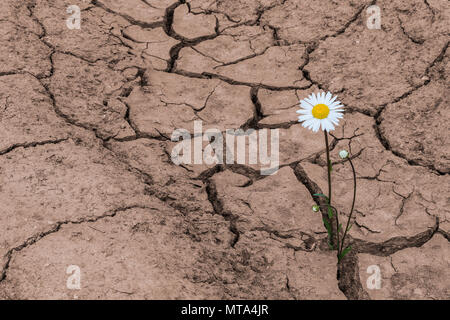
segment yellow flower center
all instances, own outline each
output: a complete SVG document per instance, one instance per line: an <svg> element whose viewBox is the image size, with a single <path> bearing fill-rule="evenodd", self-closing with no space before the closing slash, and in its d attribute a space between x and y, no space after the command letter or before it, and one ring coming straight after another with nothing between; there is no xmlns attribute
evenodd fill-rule
<svg viewBox="0 0 450 320"><path fill-rule="evenodd" d="M319 119L323 119L327 117L330 111L327 105L323 104L318 104L314 106L312 110L312 114L315 118Z"/></svg>

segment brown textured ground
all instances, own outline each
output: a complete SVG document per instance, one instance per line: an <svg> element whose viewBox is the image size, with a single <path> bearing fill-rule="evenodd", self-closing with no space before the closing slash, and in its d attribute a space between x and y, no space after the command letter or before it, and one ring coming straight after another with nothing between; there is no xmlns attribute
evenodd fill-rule
<svg viewBox="0 0 450 320"><path fill-rule="evenodd" d="M2 0L0 14L0 258L0 298L114 299L236 298L301 299L450 299L450 214L449 57L449 1L439 0L316 1L278 0L141 0ZM335 156L341 148L351 149L358 176L358 194L355 225L351 230L353 249L337 272L335 254L324 245L325 231L319 215L311 212L312 194L326 189L325 163L322 136L308 131L295 122L298 99L320 89L337 93L348 110L332 141L334 192L336 206L345 212L351 201L350 169ZM167 138L175 128L191 128L194 120L202 119L205 128L280 128L280 171L273 176L262 176L250 165L176 167L168 158L173 144ZM382 11L382 30L369 30L366 26L366 8L375 3ZM66 8L73 3L81 7L82 30L68 30ZM81 269L81 290L66 289L66 267L77 264ZM370 264L381 267L381 290L371 290L366 284Z"/></svg>

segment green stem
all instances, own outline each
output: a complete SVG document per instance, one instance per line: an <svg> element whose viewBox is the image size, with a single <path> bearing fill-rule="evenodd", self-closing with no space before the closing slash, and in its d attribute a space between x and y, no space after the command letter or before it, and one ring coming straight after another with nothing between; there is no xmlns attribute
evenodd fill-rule
<svg viewBox="0 0 450 320"><path fill-rule="evenodd" d="M348 160L351 166L353 174L354 187L353 198L352 204L349 216L347 222L347 223L342 240L342 243L341 248L345 247L344 246L345 237L346 237L351 219L354 208L356 196L356 189L357 191L356 184L356 174L355 169L350 157L348 157Z"/></svg>
<svg viewBox="0 0 450 320"><path fill-rule="evenodd" d="M328 135L327 131L324 130L325 139L326 151L327 160L328 176L328 201L331 206L331 200L332 196L331 191L332 193L331 182L331 168L330 153L329 148Z"/></svg>
<svg viewBox="0 0 450 320"><path fill-rule="evenodd" d="M325 129L324 131L326 150L328 173L328 201L329 209L331 206L332 191L331 182L331 172L332 168L331 165L330 154L328 138L328 133ZM338 256L339 258L340 250L339 229L339 220L337 212L336 213L336 240L337 246ZM332 241L332 239L329 240Z"/></svg>

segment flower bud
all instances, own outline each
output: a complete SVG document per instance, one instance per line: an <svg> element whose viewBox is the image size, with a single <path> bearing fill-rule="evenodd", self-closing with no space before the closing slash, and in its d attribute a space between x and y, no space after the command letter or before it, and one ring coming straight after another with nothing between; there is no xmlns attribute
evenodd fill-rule
<svg viewBox="0 0 450 320"><path fill-rule="evenodd" d="M313 204L312 209L314 212L317 212L321 209L320 208L318 205L314 205Z"/></svg>
<svg viewBox="0 0 450 320"><path fill-rule="evenodd" d="M341 150L339 153L339 155L341 159L345 159L347 158L349 154L348 151L344 150Z"/></svg>

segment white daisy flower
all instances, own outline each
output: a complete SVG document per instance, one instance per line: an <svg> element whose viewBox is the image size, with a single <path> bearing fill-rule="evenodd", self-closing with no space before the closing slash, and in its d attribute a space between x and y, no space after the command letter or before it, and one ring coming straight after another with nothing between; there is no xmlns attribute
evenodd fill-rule
<svg viewBox="0 0 450 320"><path fill-rule="evenodd" d="M322 92L317 94L312 93L309 97L300 101L300 108L302 109L295 111L300 114L297 121L302 122L303 127L310 129L316 132L321 128L328 132L334 130L336 125L338 125L339 119L343 117L344 106L342 105L340 101L336 101L337 96L333 97L330 92Z"/></svg>

